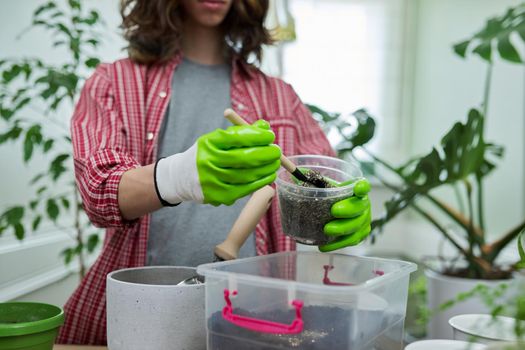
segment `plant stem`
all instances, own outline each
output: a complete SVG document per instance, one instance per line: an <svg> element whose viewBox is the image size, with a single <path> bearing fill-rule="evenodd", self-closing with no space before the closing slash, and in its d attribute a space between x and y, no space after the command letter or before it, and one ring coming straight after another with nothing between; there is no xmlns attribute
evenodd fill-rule
<svg viewBox="0 0 525 350"><path fill-rule="evenodd" d="M486 117L488 113L488 109L490 96L491 88L491 84L493 72L493 62L489 63L487 69L487 73L485 83L484 95L483 100L483 116Z"/></svg>
<svg viewBox="0 0 525 350"><path fill-rule="evenodd" d="M472 189L471 185L468 180L464 180L467 196L467 202L469 214L468 237L469 247L469 251L472 256L474 252L475 238L474 240L475 235L473 231L473 208L472 193Z"/></svg>
<svg viewBox="0 0 525 350"><path fill-rule="evenodd" d="M469 218L465 217L461 212L459 212L452 207L443 202L437 198L427 193L426 198L428 199L446 214L450 217L466 230L470 229L469 228L470 222ZM483 234L480 228L473 224L473 229L477 236L482 236Z"/></svg>
<svg viewBox="0 0 525 350"><path fill-rule="evenodd" d="M518 225L512 229L501 238L491 244L486 248L487 252L487 260L491 262L495 261L503 249L518 236L525 227L525 220Z"/></svg>
<svg viewBox="0 0 525 350"><path fill-rule="evenodd" d="M411 206L421 215L427 220L442 233L445 237L464 257L468 262L473 269L478 273L478 276L482 276L485 269L480 263L482 261L474 255L472 251L468 251L456 242L443 226L438 223L436 219L416 205L412 204Z"/></svg>
<svg viewBox="0 0 525 350"><path fill-rule="evenodd" d="M451 185L453 189L454 193L456 197L460 212L465 212L465 206L462 199L460 190L459 189L457 185L455 183Z"/></svg>
<svg viewBox="0 0 525 350"><path fill-rule="evenodd" d="M487 68L487 72L485 82L484 94L483 99L483 119L486 119L488 115L488 110L490 99L491 85L493 73L493 64L494 63L490 62ZM478 191L478 217L479 225L484 236L485 229L484 214L484 208L483 201L484 197L483 192L483 184L481 176L476 175L476 179ZM485 127L485 121L483 121L483 130ZM484 135L484 129L482 133Z"/></svg>
<svg viewBox="0 0 525 350"><path fill-rule="evenodd" d="M448 239L460 252L466 256L468 253L447 231L445 227L438 222L433 216L420 207L414 203L408 204L413 208L420 214L424 217ZM389 183L379 175L375 174L374 177L380 181L384 186L394 191L400 191L397 187Z"/></svg>
<svg viewBox="0 0 525 350"><path fill-rule="evenodd" d="M467 257L472 254L468 252L447 232L446 228L441 225L433 216L418 206L414 204L410 205L421 215L426 219L445 236L445 238L451 242L461 253Z"/></svg>
<svg viewBox="0 0 525 350"><path fill-rule="evenodd" d="M482 177L477 175L476 174L477 193L478 215L479 227L480 227L483 240L484 240L485 233L484 212L484 194Z"/></svg>

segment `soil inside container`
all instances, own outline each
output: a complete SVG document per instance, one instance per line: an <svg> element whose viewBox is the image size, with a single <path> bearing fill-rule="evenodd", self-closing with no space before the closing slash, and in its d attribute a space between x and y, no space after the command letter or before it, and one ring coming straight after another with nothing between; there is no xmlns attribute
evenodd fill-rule
<svg viewBox="0 0 525 350"><path fill-rule="evenodd" d="M333 220L331 213L331 208L333 204L348 197L347 194L333 197L330 193L317 192L315 198L302 195L301 187L311 188L316 186L310 183L296 181L295 184L301 186L296 189L278 191L282 225L284 233L300 243L310 245L322 245L334 241L338 237L331 237L324 234L324 227L329 221ZM337 187L337 182L325 177L318 172L310 169L302 172L311 180L316 179L325 183L325 188L332 188Z"/></svg>
<svg viewBox="0 0 525 350"><path fill-rule="evenodd" d="M389 321L383 311L359 310L346 310L341 308L324 306L307 306L302 309L304 328L300 334L273 334L261 333L239 327L223 319L221 311L216 312L208 319L209 339L210 350L234 349L238 350L247 349L253 350L286 349L313 349L317 350L360 349L374 338L383 330L388 327ZM295 317L295 309L284 311L278 310L258 313L236 308L235 314L266 320L288 324L292 322Z"/></svg>
<svg viewBox="0 0 525 350"><path fill-rule="evenodd" d="M329 243L336 238L324 235L324 226L333 218L331 214L331 208L333 204L345 198L321 198L317 199L301 197L294 194L282 191L279 195L279 202L281 213L281 220L284 233L292 237L299 243L310 245L319 245Z"/></svg>

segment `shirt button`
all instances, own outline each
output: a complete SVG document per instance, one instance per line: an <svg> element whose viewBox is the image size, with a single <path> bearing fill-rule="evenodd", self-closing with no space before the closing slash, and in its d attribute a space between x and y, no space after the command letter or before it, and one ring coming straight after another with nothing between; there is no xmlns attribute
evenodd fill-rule
<svg viewBox="0 0 525 350"><path fill-rule="evenodd" d="M154 136L153 132L148 132L147 135L147 140L149 141L153 140Z"/></svg>
<svg viewBox="0 0 525 350"><path fill-rule="evenodd" d="M161 98L165 98L167 95L168 94L164 91L162 91L159 93L159 97Z"/></svg>
<svg viewBox="0 0 525 350"><path fill-rule="evenodd" d="M242 104L240 102L237 106L238 109L240 110L244 110L245 108L246 107Z"/></svg>

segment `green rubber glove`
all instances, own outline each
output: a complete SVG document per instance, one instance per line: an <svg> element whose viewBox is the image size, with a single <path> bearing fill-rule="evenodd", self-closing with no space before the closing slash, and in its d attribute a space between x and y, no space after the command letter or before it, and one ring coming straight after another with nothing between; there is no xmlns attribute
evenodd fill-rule
<svg viewBox="0 0 525 350"><path fill-rule="evenodd" d="M331 213L335 219L327 223L324 227L324 234L331 236L338 236L336 240L325 245L319 246L320 252L329 252L349 246L353 246L358 244L364 240L370 233L371 229L371 207L368 195L370 188L370 183L365 179L358 181L354 188L354 196L335 203L331 208Z"/></svg>
<svg viewBox="0 0 525 350"><path fill-rule="evenodd" d="M231 205L238 199L245 196L274 181L276 177L276 173L280 166L280 158L281 152L279 147L273 144L275 136L267 122L261 119L249 126L231 126L225 130L219 129L198 139L197 162L197 167L205 203L216 205L222 204Z"/></svg>
<svg viewBox="0 0 525 350"><path fill-rule="evenodd" d="M238 199L245 196L274 181L276 177L276 173L280 166L280 148L273 144L275 137L268 123L263 120L258 120L254 124L245 126L232 126L225 129L219 129L199 137L193 146L184 152L160 159L156 164L154 173L155 185L159 199L163 205L173 205L185 201L194 201L200 203L207 203L217 206L221 204L231 205Z"/></svg>

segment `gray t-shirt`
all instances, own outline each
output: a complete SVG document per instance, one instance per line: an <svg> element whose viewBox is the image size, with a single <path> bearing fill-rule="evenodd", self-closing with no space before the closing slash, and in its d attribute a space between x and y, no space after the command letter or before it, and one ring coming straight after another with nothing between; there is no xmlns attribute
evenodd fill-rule
<svg viewBox="0 0 525 350"><path fill-rule="evenodd" d="M231 70L229 65L202 65L184 58L174 73L172 83L172 94L169 107L161 128L158 141L158 158L166 157L176 153L183 152L193 145L197 138L218 128L225 128L231 125L223 116L223 111L230 106L230 82ZM163 265L194 266L213 261L213 251L215 246L223 241L248 199L244 197L231 206L222 205L218 207L190 202L185 202L175 207L166 207L152 213L148 240L147 259L148 265ZM246 242L240 253L240 257L255 256L255 242L253 234Z"/></svg>

